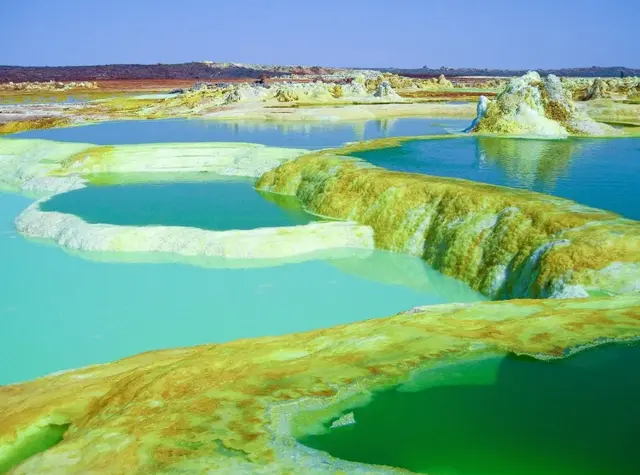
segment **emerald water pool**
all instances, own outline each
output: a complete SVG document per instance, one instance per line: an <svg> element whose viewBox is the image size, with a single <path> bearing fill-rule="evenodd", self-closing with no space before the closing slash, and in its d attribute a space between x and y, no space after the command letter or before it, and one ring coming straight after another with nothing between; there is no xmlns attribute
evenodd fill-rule
<svg viewBox="0 0 640 475"><path fill-rule="evenodd" d="M363 256L348 250L334 258L329 257L298 263L249 268L250 263L228 262L236 268L212 268L176 263L126 263L92 260L72 255L52 244L30 241L17 234L13 220L32 200L12 194L0 194L0 288L2 292L0 302L0 385L27 380L52 372L105 362L149 350L227 341L242 338L298 332L393 314L419 305L485 300L465 284L439 274L418 258L378 251Z"/></svg>
<svg viewBox="0 0 640 475"><path fill-rule="evenodd" d="M339 146L347 142L366 140L383 137L441 134L451 131L459 131L468 126L469 120L416 118L391 119L347 122L313 122L299 123L287 122L225 121L194 119L177 119L110 121L96 124L75 127L28 131L10 135L16 138L32 138L89 143L101 145L179 142L240 142L255 143L272 146L316 149Z"/></svg>
<svg viewBox="0 0 640 475"><path fill-rule="evenodd" d="M354 153L354 155L379 166L393 170L464 179L505 186L528 189L570 199L589 206L609 210L633 219L640 219L640 138L544 140L482 137L409 141L397 147Z"/></svg>
<svg viewBox="0 0 640 475"><path fill-rule="evenodd" d="M40 205L40 210L61 212L75 215L90 223L145 226L150 225L185 226L211 230L235 230L299 225L309 223L317 218L305 212L294 197L276 196L253 189L251 181L244 180L222 181L167 183L151 183L87 187L54 196Z"/></svg>
<svg viewBox="0 0 640 475"><path fill-rule="evenodd" d="M414 472L435 475L632 475L640 473L640 452L636 449L640 434L640 381L636 370L640 362L640 345L617 344L594 348L562 360L542 361L514 355L446 366L424 374L422 381L376 393L366 406L351 409L355 423L332 428L327 424L325 432L300 439L303 444L346 460L405 468Z"/></svg>

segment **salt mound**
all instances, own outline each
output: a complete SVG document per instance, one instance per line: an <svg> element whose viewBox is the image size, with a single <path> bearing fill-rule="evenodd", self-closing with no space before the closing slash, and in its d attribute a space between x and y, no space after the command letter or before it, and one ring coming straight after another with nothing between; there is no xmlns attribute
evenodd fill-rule
<svg viewBox="0 0 640 475"><path fill-rule="evenodd" d="M335 84L315 82L313 83L284 83L276 87L274 98L281 102L292 102L302 100L306 100L322 102L329 102L334 100L332 93Z"/></svg>
<svg viewBox="0 0 640 475"><path fill-rule="evenodd" d="M359 81L356 79L349 84L343 85L343 92L345 96L368 96L369 94L364 84L364 81Z"/></svg>
<svg viewBox="0 0 640 475"><path fill-rule="evenodd" d="M590 100L602 98L607 98L611 96L609 89L609 85L601 78L595 78L588 90L586 95L585 100Z"/></svg>
<svg viewBox="0 0 640 475"><path fill-rule="evenodd" d="M378 85L376 90L373 97L379 98L394 99L400 100L401 98L394 90L391 85L388 81L384 80Z"/></svg>
<svg viewBox="0 0 640 475"><path fill-rule="evenodd" d="M266 96L268 89L262 86L245 84L241 84L237 85L231 86L224 102L226 104L230 104L247 101L256 101L260 100Z"/></svg>
<svg viewBox="0 0 640 475"><path fill-rule="evenodd" d="M442 87L443 88L453 88L453 85L451 81L446 78L442 73L438 78L437 82L438 86Z"/></svg>
<svg viewBox="0 0 640 475"><path fill-rule="evenodd" d="M596 122L577 110L565 91L558 77L551 74L543 81L537 72L530 72L521 77L511 79L504 90L494 100L489 102L483 117L478 117L472 132L485 133L538 135L542 136L565 137L569 135L610 135L615 133L615 129L607 125Z"/></svg>
<svg viewBox="0 0 640 475"><path fill-rule="evenodd" d="M330 103L338 101L359 100L363 101L372 99L372 95L367 91L363 81L357 78L349 83L341 84L329 82L299 83L284 83L273 86L269 96L275 99L279 102L284 102L307 101L313 103ZM387 81L386 85L380 85L373 96L374 98L388 100L401 100L400 96L391 87Z"/></svg>

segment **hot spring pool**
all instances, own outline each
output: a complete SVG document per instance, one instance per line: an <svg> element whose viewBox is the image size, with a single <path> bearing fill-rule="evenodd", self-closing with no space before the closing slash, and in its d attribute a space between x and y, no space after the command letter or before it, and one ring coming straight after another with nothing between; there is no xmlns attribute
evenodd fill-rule
<svg viewBox="0 0 640 475"><path fill-rule="evenodd" d="M51 372L111 361L148 350L228 341L243 338L299 332L393 314L419 305L484 300L483 296L471 290L467 285L436 272L419 259L404 255L378 251L363 256L346 250L338 257L249 269L246 262L229 262L236 268L211 268L175 263L127 263L93 260L71 255L56 246L27 240L16 233L12 220L32 201L20 196L0 193L0 288L2 292L0 309L0 384L29 380Z"/></svg>
<svg viewBox="0 0 640 475"><path fill-rule="evenodd" d="M379 166L393 170L464 179L505 186L528 189L570 199L589 206L609 210L633 219L640 219L640 138L543 140L525 139L468 137L463 138L410 141L398 147L354 153L354 155Z"/></svg>
<svg viewBox="0 0 640 475"><path fill-rule="evenodd" d="M112 121L76 127L29 131L11 135L16 138L31 138L90 143L101 145L179 142L239 142L256 143L271 146L315 149L320 148L337 147L347 142L367 140L383 137L441 134L451 131L460 131L469 125L470 120L417 118L392 119L346 122L318 122L296 123L289 122L229 121L190 119L137 120L121 121Z"/></svg>
<svg viewBox="0 0 640 475"><path fill-rule="evenodd" d="M280 196L254 190L250 181L225 181L166 183L153 183L101 186L92 186L56 195L41 204L40 209L44 211L54 211L76 215L89 223L144 226L151 225L186 226L212 230L243 230L264 227L276 227L306 224L317 219L312 215L305 212L294 197Z"/></svg>
<svg viewBox="0 0 640 475"><path fill-rule="evenodd" d="M355 423L333 428L328 423L324 434L306 436L300 440L303 444L346 460L405 468L414 472L436 475L634 475L640 472L640 452L636 449L640 436L640 380L635 369L640 365L640 345L617 344L588 350L563 360L549 362L514 356L450 365L424 374L420 385L400 387L376 393L366 406L351 409Z"/></svg>

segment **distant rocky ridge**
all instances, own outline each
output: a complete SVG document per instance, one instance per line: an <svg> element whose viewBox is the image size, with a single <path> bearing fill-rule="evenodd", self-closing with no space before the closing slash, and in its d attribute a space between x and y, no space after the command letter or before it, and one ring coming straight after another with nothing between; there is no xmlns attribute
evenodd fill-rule
<svg viewBox="0 0 640 475"><path fill-rule="evenodd" d="M428 68L412 69L390 68L369 69L355 68L333 68L317 66L293 66L267 65L203 61L174 64L125 64L78 66L0 66L0 83L35 81L71 81L177 79L256 78L263 77L288 76L298 78L324 76L346 76L377 71L394 73L411 77L439 77L442 73L449 77L472 76L519 76L528 72L521 70L462 68ZM558 76L579 77L607 77L634 76L640 75L640 70L623 67L595 67L548 70L539 70L540 75L554 74Z"/></svg>
<svg viewBox="0 0 640 475"><path fill-rule="evenodd" d="M455 68L443 67L436 69L424 67L422 68L408 69L398 68L381 68L380 71L389 72L400 75L412 77L436 77L443 73L448 77L473 76L508 77L521 76L527 73L530 69L515 70L503 69L469 68ZM640 76L640 69L629 68L620 66L605 67L591 66L592 67L578 68L544 69L535 69L539 74L545 76L551 74L561 77L601 77Z"/></svg>
<svg viewBox="0 0 640 475"><path fill-rule="evenodd" d="M142 65L138 64L125 64L86 66L25 67L19 66L0 66L0 82L51 81L81 81L110 80L119 79L124 80L147 79L212 79L220 77L229 78L240 77L257 78L263 75L274 76L280 73L248 68L240 66L222 67L213 67L206 63L198 62L191 63Z"/></svg>
<svg viewBox="0 0 640 475"><path fill-rule="evenodd" d="M218 63L205 61L175 64L154 64L150 65L136 64L125 64L82 66L53 66L49 67L25 66L0 66L0 83L9 82L44 81L85 81L108 80L191 79L220 79L273 77L285 75L300 76L308 76L355 75L367 71L361 70L334 68L328 68L316 66L294 66L262 65L235 63Z"/></svg>

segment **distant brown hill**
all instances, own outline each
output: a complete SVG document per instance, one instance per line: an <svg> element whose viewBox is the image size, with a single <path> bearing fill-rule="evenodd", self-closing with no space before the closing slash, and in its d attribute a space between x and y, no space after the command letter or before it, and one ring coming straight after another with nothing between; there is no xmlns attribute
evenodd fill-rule
<svg viewBox="0 0 640 475"><path fill-rule="evenodd" d="M139 64L124 64L85 66L26 67L20 66L0 66L0 82L53 81L86 81L105 80L186 79L245 78L257 78L264 74L269 77L283 73L264 69L260 69L238 66L231 66L217 67L212 64L197 62L192 63L143 65Z"/></svg>
<svg viewBox="0 0 640 475"><path fill-rule="evenodd" d="M186 79L203 80L212 79L255 78L262 76L272 77L285 74L312 75L328 74L345 69L341 68L265 65L252 65L232 63L190 62L177 64L115 64L111 65L34 67L30 66L0 66L0 82L53 81L139 80ZM436 77L444 73L447 77L465 76L515 76L524 74L527 70L486 69L470 68L444 68L434 69L425 67L417 69L383 68L372 68L380 71L415 77ZM625 76L640 76L640 70L623 67L595 67L546 70L537 70L542 74L555 74L560 76L603 77L619 77L621 73Z"/></svg>

